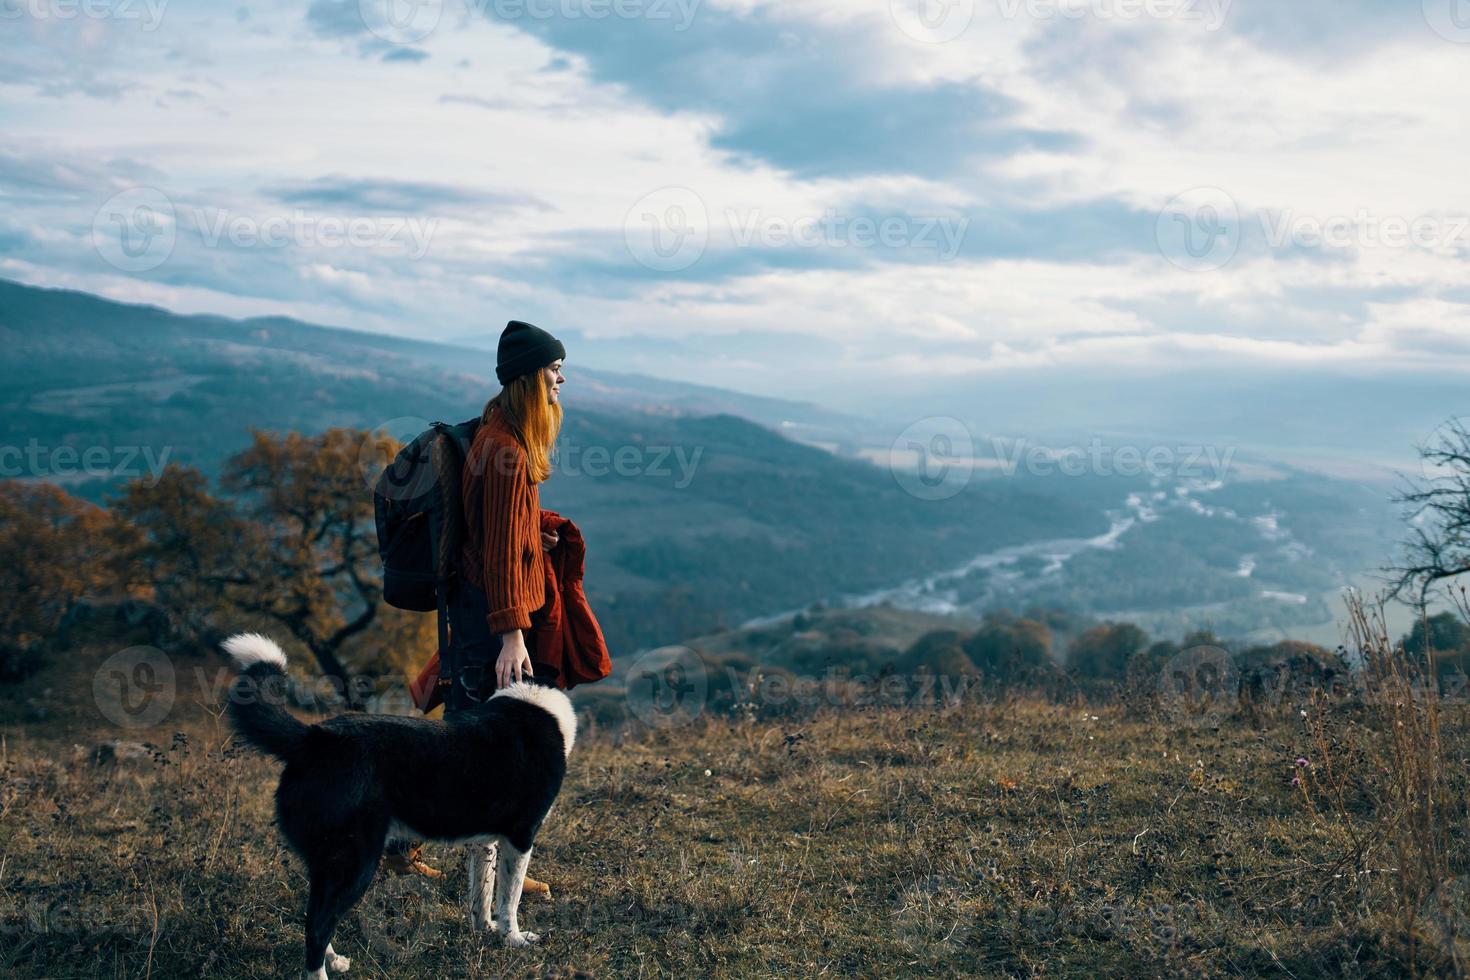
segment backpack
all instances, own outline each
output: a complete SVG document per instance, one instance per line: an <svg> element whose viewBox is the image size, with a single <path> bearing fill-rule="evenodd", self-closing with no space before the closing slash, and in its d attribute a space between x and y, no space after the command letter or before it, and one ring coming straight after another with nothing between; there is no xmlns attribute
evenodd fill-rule
<svg viewBox="0 0 1470 980"><path fill-rule="evenodd" d="M448 643L447 588L455 576L455 557L463 535L464 521L460 489L464 462L481 421L478 417L455 425L437 421L402 449L378 477L373 492L379 551L383 567L383 599L390 605L410 611L438 611L439 644L442 651Z"/></svg>

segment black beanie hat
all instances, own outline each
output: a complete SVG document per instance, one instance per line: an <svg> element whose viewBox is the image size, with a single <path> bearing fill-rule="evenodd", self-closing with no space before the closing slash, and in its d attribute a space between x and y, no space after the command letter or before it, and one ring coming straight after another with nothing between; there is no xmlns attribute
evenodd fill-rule
<svg viewBox="0 0 1470 980"><path fill-rule="evenodd" d="M563 344L548 332L526 322L511 320L502 333L498 343L496 374L502 386L518 377L544 367L556 360L566 358Z"/></svg>

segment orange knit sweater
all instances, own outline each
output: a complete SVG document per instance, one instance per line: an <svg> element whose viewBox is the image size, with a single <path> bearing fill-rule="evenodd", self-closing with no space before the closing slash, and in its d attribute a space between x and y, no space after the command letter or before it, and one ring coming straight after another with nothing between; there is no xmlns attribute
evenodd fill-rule
<svg viewBox="0 0 1470 980"><path fill-rule="evenodd" d="M495 634L531 628L531 615L545 604L545 577L541 551L539 489L530 479L527 457L499 411L493 411L490 420L480 425L465 461L462 483L466 530L460 556L460 568L468 584L484 589L489 601L488 627Z"/></svg>

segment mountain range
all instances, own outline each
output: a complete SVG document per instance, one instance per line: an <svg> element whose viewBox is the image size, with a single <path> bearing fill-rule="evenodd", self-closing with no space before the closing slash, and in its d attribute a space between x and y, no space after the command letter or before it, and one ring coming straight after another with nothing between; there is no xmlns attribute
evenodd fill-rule
<svg viewBox="0 0 1470 980"><path fill-rule="evenodd" d="M813 405L745 395L696 385L577 367L570 357L557 471L542 488L542 504L577 520L589 544L587 588L611 641L619 650L670 641L833 595L875 589L982 552L1051 536L1100 534L1108 524L1079 485L1058 486L1055 494L1037 480L976 480L945 501L928 500L905 489L890 470L787 437L793 428L839 440L861 430L861 423ZM472 418L496 389L492 352L270 318L242 320L174 313L78 293L0 281L0 375L8 379L0 403L0 447L8 447L3 476L59 481L76 494L101 501L128 479L148 478L150 467L176 461L217 477L224 460L248 444L250 430L317 432L335 426L384 429L404 439L434 420Z"/></svg>

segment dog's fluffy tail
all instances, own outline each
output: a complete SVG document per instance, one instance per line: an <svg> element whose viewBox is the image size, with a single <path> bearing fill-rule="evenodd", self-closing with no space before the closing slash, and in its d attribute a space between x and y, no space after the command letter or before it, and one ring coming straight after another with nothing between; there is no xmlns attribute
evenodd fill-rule
<svg viewBox="0 0 1470 980"><path fill-rule="evenodd" d="M255 633L242 633L229 637L221 646L240 672L230 691L229 712L235 729L248 743L286 761L292 759L311 729L284 709L286 654L271 638Z"/></svg>

